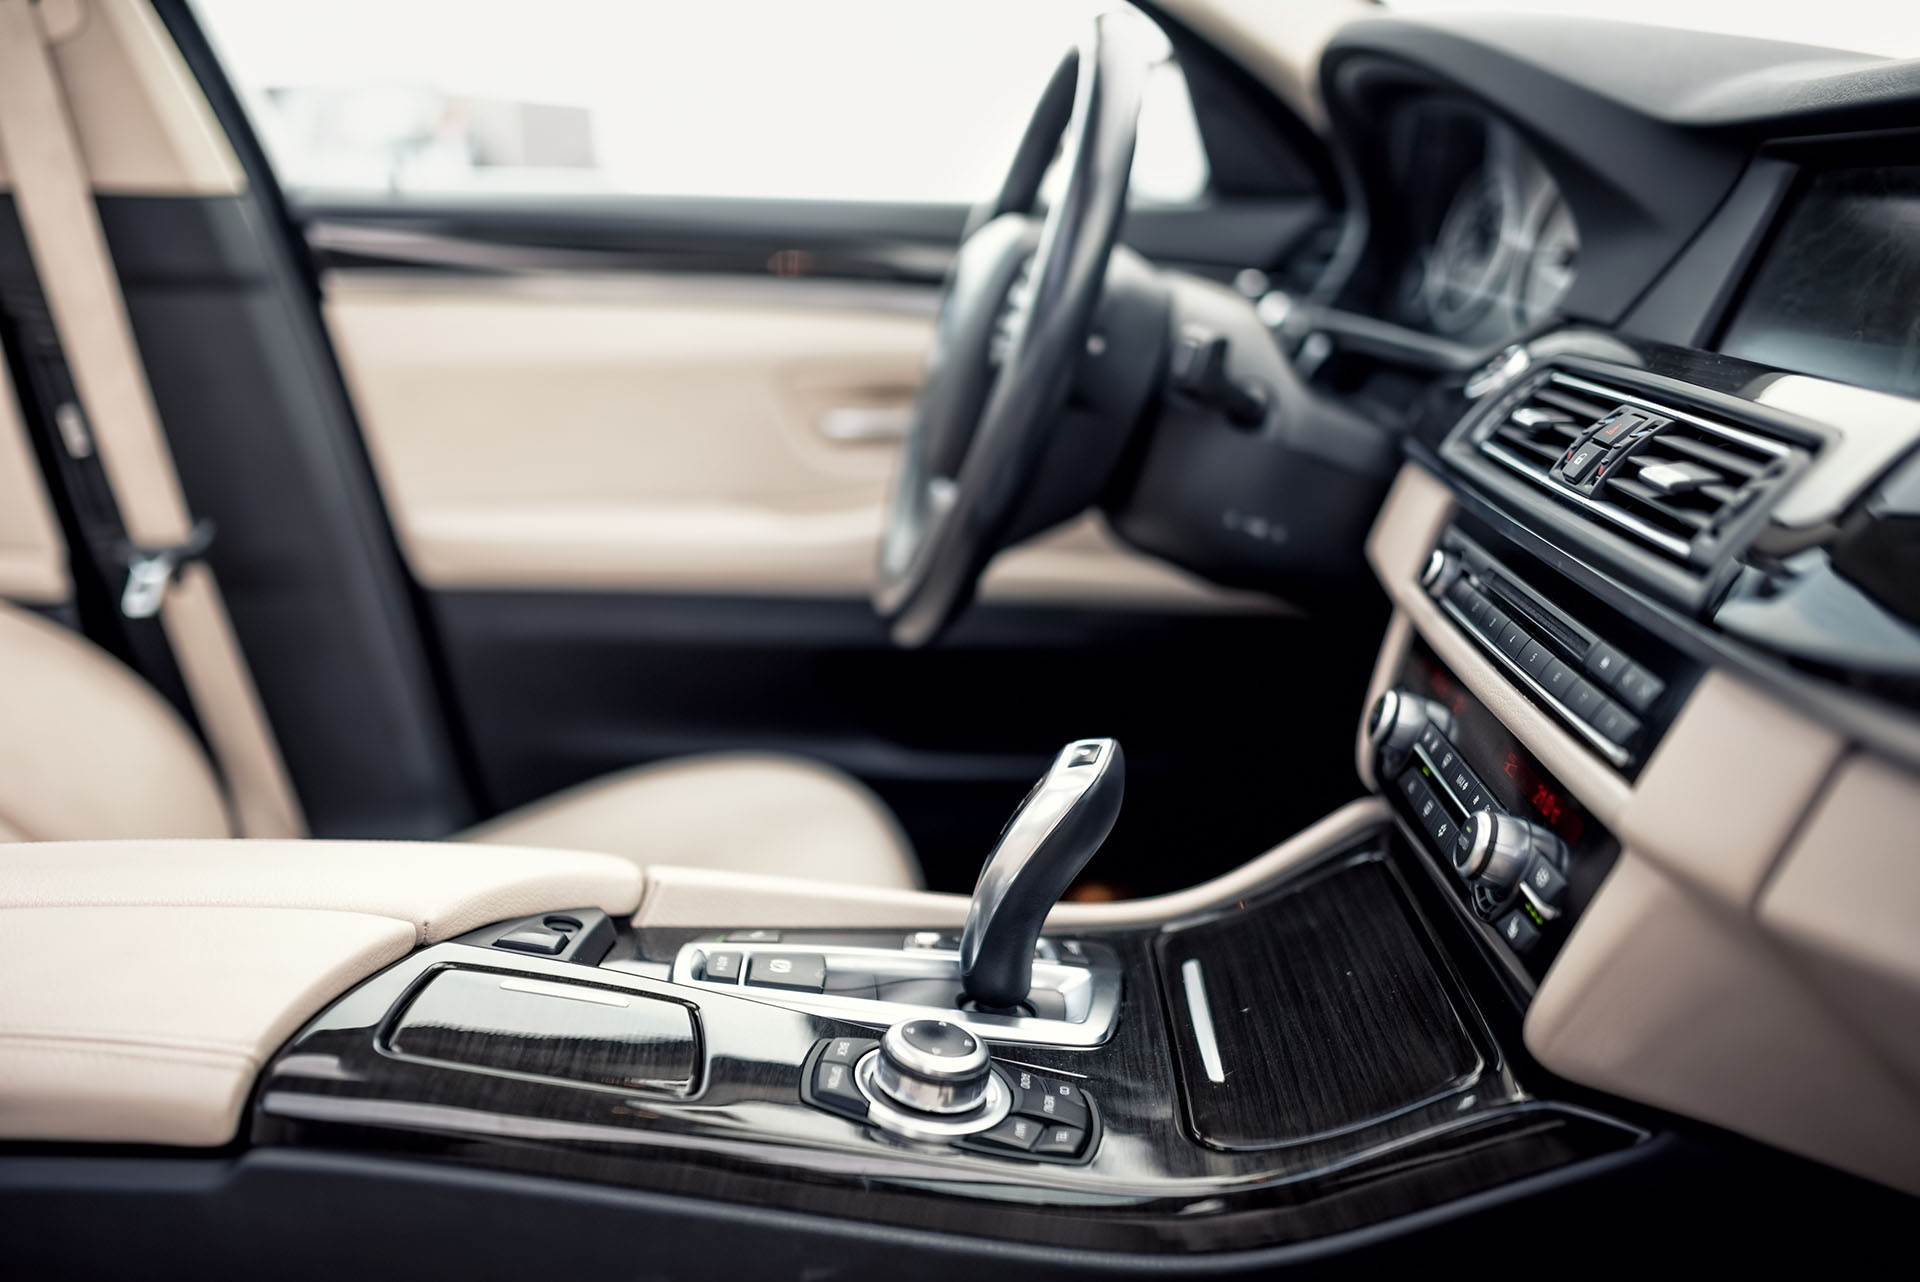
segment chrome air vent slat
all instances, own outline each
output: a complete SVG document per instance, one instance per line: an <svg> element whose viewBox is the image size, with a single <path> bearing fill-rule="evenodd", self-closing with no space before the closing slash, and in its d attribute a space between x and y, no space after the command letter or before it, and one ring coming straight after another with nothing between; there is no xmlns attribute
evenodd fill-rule
<svg viewBox="0 0 1920 1282"><path fill-rule="evenodd" d="M1738 513L1787 475L1791 463L1806 454L1793 446L1642 395L1552 369L1526 389L1480 435L1480 451L1585 513L1603 520L1685 563L1702 561ZM1611 425L1618 437L1612 449L1578 475L1561 473L1593 428ZM1640 425L1631 429L1618 423L1623 416Z"/></svg>

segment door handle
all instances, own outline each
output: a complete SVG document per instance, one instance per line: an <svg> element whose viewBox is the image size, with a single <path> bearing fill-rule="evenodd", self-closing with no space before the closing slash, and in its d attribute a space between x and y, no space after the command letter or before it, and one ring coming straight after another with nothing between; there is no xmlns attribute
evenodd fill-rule
<svg viewBox="0 0 1920 1282"><path fill-rule="evenodd" d="M829 440L844 443L872 443L904 440L912 427L914 409L909 405L892 406L843 406L826 410L819 419L819 430Z"/></svg>

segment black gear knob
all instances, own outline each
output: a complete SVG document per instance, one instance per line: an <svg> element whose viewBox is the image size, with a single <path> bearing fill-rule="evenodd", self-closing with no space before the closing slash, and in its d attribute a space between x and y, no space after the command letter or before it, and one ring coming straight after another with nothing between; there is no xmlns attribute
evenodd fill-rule
<svg viewBox="0 0 1920 1282"><path fill-rule="evenodd" d="M1124 755L1113 739L1086 739L1067 744L1011 817L979 876L960 944L961 975L966 994L981 1007L1010 1010L1025 1000L1031 986L1033 953L1048 912L1110 832L1120 809L1124 787Z"/></svg>

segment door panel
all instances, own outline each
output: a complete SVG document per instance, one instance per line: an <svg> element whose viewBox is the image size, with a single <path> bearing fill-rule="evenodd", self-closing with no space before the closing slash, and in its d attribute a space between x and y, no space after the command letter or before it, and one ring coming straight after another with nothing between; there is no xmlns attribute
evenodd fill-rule
<svg viewBox="0 0 1920 1282"><path fill-rule="evenodd" d="M897 439L866 426L906 420L932 329L933 291L907 286L645 274L500 279L339 273L329 279L325 312L403 549L417 577L430 588L866 596ZM1091 519L1000 557L983 590L984 597L1173 609L1273 609L1264 598L1221 590L1123 548Z"/></svg>

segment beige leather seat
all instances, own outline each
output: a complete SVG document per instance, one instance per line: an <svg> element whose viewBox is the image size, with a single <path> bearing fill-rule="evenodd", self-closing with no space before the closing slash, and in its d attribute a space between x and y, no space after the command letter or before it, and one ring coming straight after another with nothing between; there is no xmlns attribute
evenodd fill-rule
<svg viewBox="0 0 1920 1282"><path fill-rule="evenodd" d="M0 604L0 841L233 836L216 776L197 740L167 702L132 671L80 636L31 614ZM741 753L687 757L617 773L496 818L455 839L614 853L638 862L769 873L886 887L917 888L921 881L911 847L888 809L860 783L835 769L797 757Z"/></svg>

